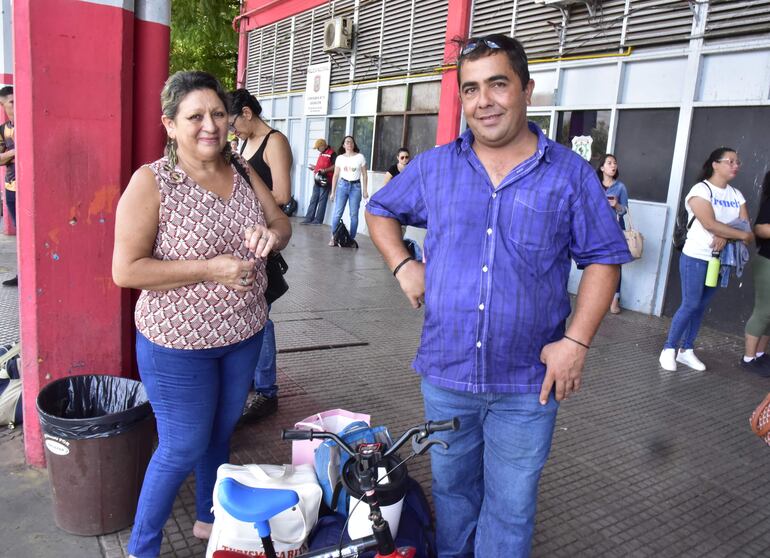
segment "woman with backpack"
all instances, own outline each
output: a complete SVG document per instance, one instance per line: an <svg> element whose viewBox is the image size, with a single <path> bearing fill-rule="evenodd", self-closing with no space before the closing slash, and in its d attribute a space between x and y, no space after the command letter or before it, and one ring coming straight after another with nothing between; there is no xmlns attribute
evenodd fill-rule
<svg viewBox="0 0 770 558"><path fill-rule="evenodd" d="M351 239L355 239L357 230L359 209L362 196L364 200L368 199L367 167L365 158L359 151L357 144L352 136L345 136L343 142L338 151L338 155L336 159L330 196L334 201L334 209L331 227L332 237L329 242L329 246L335 246L334 232L342 217L346 204L349 203L350 219L350 228L349 235Z"/></svg>
<svg viewBox="0 0 770 558"><path fill-rule="evenodd" d="M730 185L729 181L735 178L741 165L737 152L729 147L720 147L712 152L704 163L699 182L692 187L685 198L689 227L679 263L682 297L682 301L672 320L668 335L659 359L662 368L669 371L676 371L678 362L698 371L706 370L706 365L694 354L694 342L699 330L703 316L717 288L705 286L706 273L712 254L719 254L728 241L741 241L748 245L754 241L754 234L729 225L738 219L749 220L746 202L741 192Z"/></svg>
<svg viewBox="0 0 770 558"><path fill-rule="evenodd" d="M753 311L745 327L745 351L741 366L764 377L770 376L770 359L766 353L769 339L770 325L770 171L764 177L761 194L760 207L754 228L758 250L758 257L753 260L753 265L755 300Z"/></svg>

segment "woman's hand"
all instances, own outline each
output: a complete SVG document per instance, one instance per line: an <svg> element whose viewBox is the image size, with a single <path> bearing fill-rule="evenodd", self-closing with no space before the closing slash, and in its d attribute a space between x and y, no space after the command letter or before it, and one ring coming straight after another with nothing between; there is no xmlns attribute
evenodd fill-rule
<svg viewBox="0 0 770 558"><path fill-rule="evenodd" d="M618 204L617 199L613 197L608 197L607 199L610 206L614 209L616 209Z"/></svg>
<svg viewBox="0 0 770 558"><path fill-rule="evenodd" d="M210 280L217 282L239 292L244 292L252 290L255 276L255 264L254 260L243 260L230 254L223 254L215 257L208 261L208 267Z"/></svg>
<svg viewBox="0 0 770 558"><path fill-rule="evenodd" d="M721 252L727 243L727 239L716 235L714 235L711 244L711 249L717 252Z"/></svg>
<svg viewBox="0 0 770 558"><path fill-rule="evenodd" d="M741 239L746 245L749 245L755 242L755 237L754 233L750 232L745 232L745 236Z"/></svg>
<svg viewBox="0 0 770 558"><path fill-rule="evenodd" d="M259 258L267 258L279 238L273 231L262 225L257 224L252 227L247 228L244 234L244 238L248 249L252 252Z"/></svg>

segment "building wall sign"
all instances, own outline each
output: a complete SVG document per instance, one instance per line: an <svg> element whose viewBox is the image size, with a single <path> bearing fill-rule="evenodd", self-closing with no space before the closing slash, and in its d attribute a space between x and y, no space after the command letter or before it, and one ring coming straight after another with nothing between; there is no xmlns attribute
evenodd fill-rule
<svg viewBox="0 0 770 558"><path fill-rule="evenodd" d="M592 156L592 148L593 138L590 136L574 136L571 141L572 143L572 150L577 153L583 158L587 161L590 161Z"/></svg>
<svg viewBox="0 0 770 558"><path fill-rule="evenodd" d="M326 115L328 110L329 92L331 69L331 62L321 64L309 65L307 70L306 87L304 98L304 113L309 116L314 115Z"/></svg>

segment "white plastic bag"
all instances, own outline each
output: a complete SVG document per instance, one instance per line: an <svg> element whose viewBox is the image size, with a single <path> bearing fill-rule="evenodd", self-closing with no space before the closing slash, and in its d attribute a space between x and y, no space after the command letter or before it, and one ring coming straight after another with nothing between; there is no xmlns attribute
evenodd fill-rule
<svg viewBox="0 0 770 558"><path fill-rule="evenodd" d="M211 558L216 550L229 550L243 553L249 556L262 556L262 545L260 537L253 523L240 521L231 516L221 505L218 498L218 487L223 478L231 478L245 485L261 488L290 489L296 491L299 497L299 504L278 514L269 520L272 538L276 552L280 558L286 558L297 555L304 550L307 537L317 520L322 493L312 465L259 465L253 464L240 466L225 464L219 467L213 495L213 510L215 518L207 549L206 558Z"/></svg>

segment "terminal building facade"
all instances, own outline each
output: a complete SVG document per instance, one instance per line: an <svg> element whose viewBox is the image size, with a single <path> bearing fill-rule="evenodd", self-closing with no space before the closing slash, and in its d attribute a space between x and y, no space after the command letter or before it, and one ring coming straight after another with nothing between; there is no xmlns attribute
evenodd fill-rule
<svg viewBox="0 0 770 558"><path fill-rule="evenodd" d="M370 193L378 189L400 146L405 145L415 154L450 140L466 126L458 110L453 38L505 32L521 41L528 53L535 89L528 116L552 139L571 147L576 136L591 147L585 155L594 167L604 152L617 155L622 181L628 186L633 225L645 235L644 257L624 267L622 301L624 307L651 314L671 314L679 304L678 258L670 241L679 201L695 182L699 167L713 149L725 145L737 148L743 165L734 184L746 196L752 218L756 216L762 178L770 168L770 0L287 0L283 2L247 0L235 24L241 35L238 81L262 102L265 120L288 136L294 154L293 191L303 212L312 191L312 176L306 165L315 161L314 140L322 136L336 148L345 134L353 134L370 168ZM754 304L750 269L714 300L706 320L709 325L739 333ZM319 83L307 77L321 71L321 106L308 111L307 100ZM580 274L573 269L569 286L574 291Z"/></svg>

